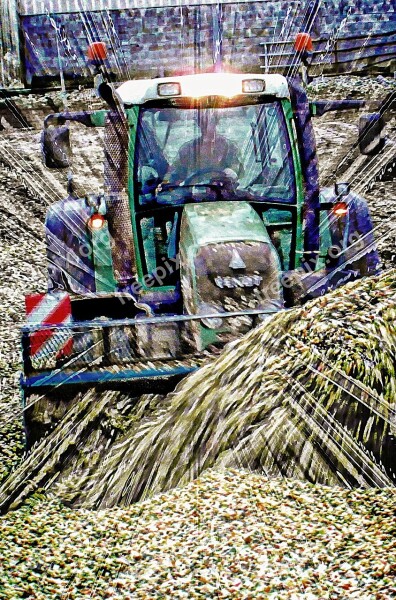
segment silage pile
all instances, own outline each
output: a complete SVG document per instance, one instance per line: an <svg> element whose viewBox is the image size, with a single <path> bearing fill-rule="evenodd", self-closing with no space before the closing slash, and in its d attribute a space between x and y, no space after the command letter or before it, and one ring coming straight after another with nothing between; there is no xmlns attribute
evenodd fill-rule
<svg viewBox="0 0 396 600"><path fill-rule="evenodd" d="M209 468L241 468L260 472L270 477L287 477L331 485L372 487L389 487L395 484L396 377L396 274L394 270L375 278L367 278L350 284L302 307L280 313L241 339L227 346L222 355L183 381L174 393L161 400L144 397L130 404L130 413L125 414L125 394L108 392L98 397L92 392L88 393L6 482L0 492L0 505L3 510L16 506L39 488L50 489L71 505L95 508L130 504L136 501L187 483Z"/></svg>
<svg viewBox="0 0 396 600"><path fill-rule="evenodd" d="M56 500L46 501L33 499L21 509L0 518L0 597L5 600L28 598L36 600L79 600L83 598L133 600L200 600L211 598L235 600L346 600L390 600L396 596L395 578L396 568L395 525L396 496L394 490L333 488L288 480L271 479L238 471L213 472L209 470L194 482L127 508L115 508L96 511L68 509Z"/></svg>

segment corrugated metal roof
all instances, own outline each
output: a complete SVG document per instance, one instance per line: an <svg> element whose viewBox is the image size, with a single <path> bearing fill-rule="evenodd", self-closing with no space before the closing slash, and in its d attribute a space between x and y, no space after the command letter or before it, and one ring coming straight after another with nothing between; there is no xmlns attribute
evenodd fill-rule
<svg viewBox="0 0 396 600"><path fill-rule="evenodd" d="M66 13L86 11L118 10L140 8L158 8L176 6L187 6L198 5L219 4L217 0L18 0L18 13L23 16L39 14L56 13ZM248 3L252 0L222 0L220 4L239 3Z"/></svg>

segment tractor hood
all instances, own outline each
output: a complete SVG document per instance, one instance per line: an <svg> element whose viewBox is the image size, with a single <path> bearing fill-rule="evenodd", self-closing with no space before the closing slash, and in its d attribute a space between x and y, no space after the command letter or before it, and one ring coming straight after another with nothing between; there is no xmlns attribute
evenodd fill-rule
<svg viewBox="0 0 396 600"><path fill-rule="evenodd" d="M216 202L197 205L187 205L183 212L180 239L180 263L183 300L186 311L191 314L207 314L254 310L274 311L282 308L282 296L280 284L280 261L265 226L259 216L248 203L242 201L232 202ZM230 331L240 334L245 333L252 325L252 319L247 315L233 320L227 318L227 324L219 318L209 319L202 319L203 327L197 325L193 333L197 347L202 350L208 342L216 339L215 330ZM214 334L208 337L209 329Z"/></svg>
<svg viewBox="0 0 396 600"><path fill-rule="evenodd" d="M194 253L198 247L224 242L251 241L271 243L268 233L261 219L251 206L247 202L239 201L217 202L187 205L183 212L181 243L188 241L189 253Z"/></svg>

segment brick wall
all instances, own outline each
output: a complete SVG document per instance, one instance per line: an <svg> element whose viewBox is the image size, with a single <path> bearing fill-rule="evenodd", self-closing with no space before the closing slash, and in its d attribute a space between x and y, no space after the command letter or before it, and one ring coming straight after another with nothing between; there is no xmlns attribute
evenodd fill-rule
<svg viewBox="0 0 396 600"><path fill-rule="evenodd" d="M26 66L26 78L29 83L33 76L56 76L59 72L59 55L66 77L75 77L89 74L85 56L89 41L100 39L106 42L110 51L109 68L120 77L143 77L206 69L213 65L216 53L220 51L226 65L237 70L260 72L262 48L260 42L290 39L297 31L310 30L314 38L321 37L334 38L396 30L396 0L372 0L274 1L233 2L229 0L219 4L195 4L155 7L150 6L79 13L25 14L21 18Z"/></svg>

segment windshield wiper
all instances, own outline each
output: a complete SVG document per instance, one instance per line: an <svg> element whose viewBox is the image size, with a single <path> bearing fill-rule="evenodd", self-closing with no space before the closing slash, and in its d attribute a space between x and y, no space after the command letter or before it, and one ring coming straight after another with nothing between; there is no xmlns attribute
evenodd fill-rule
<svg viewBox="0 0 396 600"><path fill-rule="evenodd" d="M254 151L255 157L255 162L257 163L261 163L261 159L259 153L257 142L257 130L258 128L257 123L251 122L250 124L252 132L252 138Z"/></svg>

